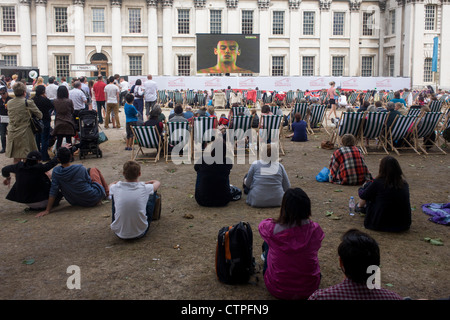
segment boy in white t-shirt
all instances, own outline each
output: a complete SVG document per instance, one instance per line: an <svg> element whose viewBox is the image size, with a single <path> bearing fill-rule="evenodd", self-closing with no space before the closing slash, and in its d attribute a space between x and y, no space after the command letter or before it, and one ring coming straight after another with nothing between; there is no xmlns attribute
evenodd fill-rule
<svg viewBox="0 0 450 320"><path fill-rule="evenodd" d="M123 174L126 181L113 182L109 188L109 193L112 199L112 218L111 229L120 239L136 239L145 236L149 228L152 219L155 203L157 198L156 191L160 186L160 182L155 180L144 182L139 182L139 178L141 174L140 165L135 161L127 161L123 166Z"/></svg>

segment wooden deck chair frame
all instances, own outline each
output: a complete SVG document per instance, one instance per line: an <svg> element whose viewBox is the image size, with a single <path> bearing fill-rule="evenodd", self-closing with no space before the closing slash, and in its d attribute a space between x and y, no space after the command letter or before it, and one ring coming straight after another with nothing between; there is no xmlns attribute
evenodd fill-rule
<svg viewBox="0 0 450 320"><path fill-rule="evenodd" d="M406 116L397 115L390 127L387 130L387 143L397 155L401 155L400 150L409 149L413 149L417 154L421 153L412 145L408 139L413 133L413 131L409 132L408 131L411 127L414 131L414 127L419 116L412 116L404 115ZM394 142L399 140L404 142L409 146L399 147L395 147Z"/></svg>
<svg viewBox="0 0 450 320"><path fill-rule="evenodd" d="M253 116L251 115L245 115L243 116L232 116L232 120L231 118L233 124L232 128L228 129L229 133L231 129L233 132L234 150L236 153L239 142L248 137L246 134L247 130L251 130L251 134L254 135L253 134L257 135L257 134L256 130L252 129L252 124ZM255 154L253 148L249 148L252 153ZM231 139L233 137L227 135L227 137Z"/></svg>
<svg viewBox="0 0 450 320"><path fill-rule="evenodd" d="M217 122L217 118L211 117L201 116L203 117L194 117L193 119L191 133L191 156L193 160L194 158L195 148L197 143L200 143L202 146L204 142L208 143L211 142L215 136L214 123ZM207 131L208 133L207 139L203 139ZM200 136L200 141L199 139Z"/></svg>
<svg viewBox="0 0 450 320"><path fill-rule="evenodd" d="M448 154L444 150L440 148L436 142L431 140L426 138L434 132L437 132L438 127L440 123L444 116L444 113L440 112L426 112L419 118L414 128L414 141L416 149L420 149L424 154L431 154L423 146L419 140L422 139L424 140L423 143L427 142L431 142L440 152L436 154ZM421 123L420 129L419 127L419 123ZM437 133L436 135L436 140L437 142Z"/></svg>
<svg viewBox="0 0 450 320"><path fill-rule="evenodd" d="M266 141L267 143L267 141L270 136L270 140L272 143L272 130L278 130L278 137L279 147L283 155L285 155L284 147L283 144L282 140L283 120L283 116L281 115L263 115L262 114L261 119L262 129L259 125L258 132L258 150L259 148L259 143L261 135L261 132L265 132L270 134L271 135L267 137L263 137Z"/></svg>
<svg viewBox="0 0 450 320"><path fill-rule="evenodd" d="M166 122L166 133L164 141L164 151L166 163L168 164L170 155L169 154L169 144L176 144L181 141L182 133L188 133L188 137L183 136L183 142L187 138L188 150L188 155L191 151L191 139L190 134L191 130L191 126L189 122Z"/></svg>
<svg viewBox="0 0 450 320"><path fill-rule="evenodd" d="M307 122L307 129L310 134L314 134L314 130L319 130L320 132L320 129L324 128L327 133L330 134L326 127L322 124L326 116L326 111L327 105L322 104L322 105L311 106L311 111L310 116ZM311 123L318 124L320 125L316 128L317 127L311 125Z"/></svg>
<svg viewBox="0 0 450 320"><path fill-rule="evenodd" d="M132 149L131 159L136 161L143 160L155 160L156 163L159 160L161 151L163 147L162 139L156 126L131 126L134 138L137 142L138 148L135 152L135 144L133 144ZM156 149L156 155L152 157L153 156L147 156L143 149ZM141 155L139 158L139 153Z"/></svg>
<svg viewBox="0 0 450 320"><path fill-rule="evenodd" d="M345 134L351 134L356 138L357 144L361 142L362 123L364 118L364 113L360 112L342 112L341 118L337 127L333 131L330 139L332 143L337 143L339 147L342 145L340 139Z"/></svg>
<svg viewBox="0 0 450 320"><path fill-rule="evenodd" d="M388 112L367 112L366 110L364 117L362 125L361 136L361 148L364 154L369 154L368 148L365 143L365 139L369 141L373 139L378 139L377 146L378 150L381 146L383 149L385 154L389 154L387 148L387 144L386 140L387 134L386 124L388 116ZM383 154L382 152L369 152L373 154L379 153Z"/></svg>

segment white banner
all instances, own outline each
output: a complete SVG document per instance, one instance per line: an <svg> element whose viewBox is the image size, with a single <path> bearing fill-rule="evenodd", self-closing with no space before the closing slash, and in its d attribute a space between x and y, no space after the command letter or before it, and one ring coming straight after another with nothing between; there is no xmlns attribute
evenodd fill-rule
<svg viewBox="0 0 450 320"><path fill-rule="evenodd" d="M344 89L363 90L401 90L406 88L410 88L410 78L368 77L224 77L202 76L192 76L188 77L178 76L154 76L153 79L157 84L159 90L185 90L190 89L195 90L225 89L229 86L233 89L255 89L273 91L306 90L316 90L327 89L331 81L335 82L337 87ZM129 84L134 84L137 79L141 79L142 83L146 81L146 76L128 76Z"/></svg>

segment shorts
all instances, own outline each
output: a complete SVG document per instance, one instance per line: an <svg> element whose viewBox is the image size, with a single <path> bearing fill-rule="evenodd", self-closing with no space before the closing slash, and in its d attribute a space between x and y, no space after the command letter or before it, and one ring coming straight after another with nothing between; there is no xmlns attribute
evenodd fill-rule
<svg viewBox="0 0 450 320"><path fill-rule="evenodd" d="M134 135L132 131L131 126L136 126L137 124L136 120L131 122L126 122L126 133L127 139L133 138L133 134Z"/></svg>
<svg viewBox="0 0 450 320"><path fill-rule="evenodd" d="M335 99L329 99L329 103L330 105L335 104L336 104Z"/></svg>

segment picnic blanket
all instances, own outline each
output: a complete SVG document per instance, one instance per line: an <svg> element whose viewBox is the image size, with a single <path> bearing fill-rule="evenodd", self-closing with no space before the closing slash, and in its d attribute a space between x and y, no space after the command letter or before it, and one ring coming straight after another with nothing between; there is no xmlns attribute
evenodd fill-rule
<svg viewBox="0 0 450 320"><path fill-rule="evenodd" d="M442 204L444 203L431 203L427 204L422 204L422 209L424 213L430 216L429 221L444 225L450 225L450 203Z"/></svg>

